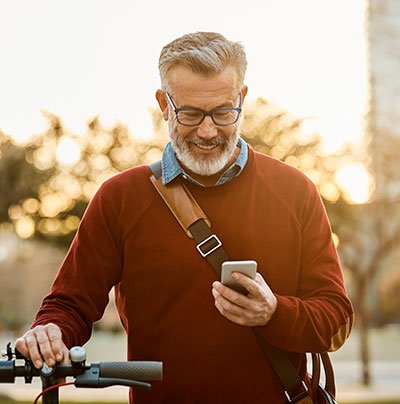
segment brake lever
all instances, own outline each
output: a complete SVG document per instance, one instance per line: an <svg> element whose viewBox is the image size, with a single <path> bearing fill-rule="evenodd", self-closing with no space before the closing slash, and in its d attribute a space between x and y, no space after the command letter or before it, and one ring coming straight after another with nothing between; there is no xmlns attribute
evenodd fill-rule
<svg viewBox="0 0 400 404"><path fill-rule="evenodd" d="M7 358L8 361L10 361L14 359L26 359L16 348L12 349L11 344L11 342L9 342L6 347L6 350L2 350L1 356L5 358Z"/></svg>

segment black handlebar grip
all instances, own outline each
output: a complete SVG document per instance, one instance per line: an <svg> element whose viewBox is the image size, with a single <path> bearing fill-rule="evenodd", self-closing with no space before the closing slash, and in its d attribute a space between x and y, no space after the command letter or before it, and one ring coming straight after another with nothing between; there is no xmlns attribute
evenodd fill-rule
<svg viewBox="0 0 400 404"><path fill-rule="evenodd" d="M163 374L163 366L162 362L142 361L144 362L136 361L131 361L129 362L100 362L100 377L111 378L117 378L142 381L162 380Z"/></svg>
<svg viewBox="0 0 400 404"><path fill-rule="evenodd" d="M14 383L15 379L15 362L10 360L11 361L0 361L0 383Z"/></svg>

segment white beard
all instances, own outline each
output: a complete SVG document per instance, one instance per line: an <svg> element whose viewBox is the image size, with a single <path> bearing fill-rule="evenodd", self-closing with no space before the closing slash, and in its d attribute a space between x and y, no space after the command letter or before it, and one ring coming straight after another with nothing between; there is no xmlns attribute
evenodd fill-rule
<svg viewBox="0 0 400 404"><path fill-rule="evenodd" d="M219 135L210 140L205 140L195 135L186 135L182 137L177 134L173 130L171 120L169 122L169 129L172 145L177 158L186 167L195 174L203 176L211 176L223 170L228 163L234 152L240 136L240 130L238 125L234 134L230 139ZM192 143L202 146L209 146L222 145L222 152L217 156L213 156L197 154L192 151L190 145Z"/></svg>

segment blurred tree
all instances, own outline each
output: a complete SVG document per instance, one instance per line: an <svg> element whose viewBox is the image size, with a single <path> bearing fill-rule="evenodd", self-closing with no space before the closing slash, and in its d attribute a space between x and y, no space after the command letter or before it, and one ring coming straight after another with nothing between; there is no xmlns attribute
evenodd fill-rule
<svg viewBox="0 0 400 404"><path fill-rule="evenodd" d="M2 191L0 201L0 223L9 220L9 208L14 205L18 204L22 200L35 197L38 189L41 184L49 179L53 173L52 169L42 171L38 170L28 162L25 158L27 151L22 148L17 146L4 134L0 132L0 188Z"/></svg>
<svg viewBox="0 0 400 404"><path fill-rule="evenodd" d="M352 276L352 296L356 314L356 323L359 329L360 343L360 354L363 366L362 373L362 383L368 386L371 382L368 331L371 325L373 308L377 306L377 278L387 267L394 255L399 252L400 246L400 179L399 170L400 160L397 152L400 148L400 139L387 137L385 142L380 142L380 148L374 147L369 153L377 157L370 165L371 175L375 180L375 189L368 203L357 205L352 204L342 198L332 205L327 205L332 224L340 239L339 251L343 265Z"/></svg>
<svg viewBox="0 0 400 404"><path fill-rule="evenodd" d="M338 156L334 155L326 156L322 151L322 144L320 135L316 132L305 133L304 125L308 119L300 119L292 115L286 110L260 97L247 109L244 115L242 126L242 136L256 150L285 162L297 168L307 175L318 187L324 199L335 202L340 198L342 190L334 181L334 175L340 162L343 164L349 157L342 155Z"/></svg>
<svg viewBox="0 0 400 404"><path fill-rule="evenodd" d="M378 294L378 299L380 308L381 308L380 312L382 317L381 319L383 323L399 323L400 321L400 272L397 264L391 272L387 276L383 278L379 286Z"/></svg>
<svg viewBox="0 0 400 404"><path fill-rule="evenodd" d="M130 136L126 127L118 125L110 129L103 127L96 117L88 123L87 132L81 136L69 133L63 126L59 118L47 112L50 127L46 132L36 137L25 147L14 145L11 140L3 135L0 147L0 159L1 187L7 191L0 205L0 222L10 223L21 238L29 238L34 237L54 242L66 248L72 239L88 203L100 185L109 177L127 168L148 162L160 157L165 139L143 141L135 139Z"/></svg>
<svg viewBox="0 0 400 404"><path fill-rule="evenodd" d="M368 331L371 325L371 309L377 306L376 279L378 274L383 272L394 253L399 252L400 242L400 213L399 158L400 142L396 137L381 143L379 158L373 167L369 159L362 164L370 171L369 176L379 182L379 187L373 190L374 180L370 181L370 200L358 205L351 199L348 190L344 189L337 177L339 170L352 162L362 159L364 156L350 147L344 147L340 154L328 156L321 152L321 145L317 136L304 138L301 132L303 121L293 117L285 111L260 98L244 116L243 129L244 137L255 149L284 161L298 168L310 177L317 186L324 200L334 233L338 236L338 252L350 286L349 291L353 301L356 314L356 325L359 331L360 343L360 356L362 364L362 381L366 386L371 383ZM392 293L385 301L387 306L396 307ZM352 183L353 189L358 184ZM388 290L387 286L382 290Z"/></svg>
<svg viewBox="0 0 400 404"><path fill-rule="evenodd" d="M315 169L319 162L319 158L320 140L315 133L309 138L301 138L303 120L290 115L288 112L278 107L262 98L258 98L254 104L247 109L244 115L241 128L243 138L256 150L262 153L267 154L288 163L301 169L316 180L318 180L320 174Z"/></svg>
<svg viewBox="0 0 400 404"><path fill-rule="evenodd" d="M153 161L159 158L168 137L166 126L158 110L152 112L155 137L147 141L140 141L131 137L124 125L117 125L111 129L103 127L96 117L89 122L87 132L81 136L73 135L65 129L58 117L48 114L49 129L24 148L16 146L3 135L0 146L0 175L2 189L10 190L0 204L0 222L6 222L13 226L20 237L51 240L66 248L73 236L88 202L102 182L114 174L129 167ZM370 379L369 374L368 336L369 318L367 295L374 289L372 281L385 265L385 258L398 247L400 234L399 201L393 190L362 205L355 204L337 180L337 170L356 159L352 149L344 148L340 154L326 155L322 152L320 138L317 133L304 134L304 119L297 118L263 98L259 98L254 104L247 106L242 123L243 137L257 150L281 160L300 169L316 184L324 200L336 237L343 266L352 281L350 290L356 311L361 340L361 358L363 362L363 382L368 383ZM396 168L389 157L385 164L389 178L396 176Z"/></svg>

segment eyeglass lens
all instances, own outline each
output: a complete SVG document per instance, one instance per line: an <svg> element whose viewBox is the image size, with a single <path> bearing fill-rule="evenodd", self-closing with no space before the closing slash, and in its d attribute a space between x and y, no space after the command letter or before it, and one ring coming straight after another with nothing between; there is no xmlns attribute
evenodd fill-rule
<svg viewBox="0 0 400 404"><path fill-rule="evenodd" d="M221 110L215 110L210 113L210 115L215 124L220 125L229 125L235 123L237 120L239 115L239 111L235 110L219 109ZM179 123L194 126L200 124L204 119L207 114L201 111L197 110L183 110L177 112L177 118Z"/></svg>

